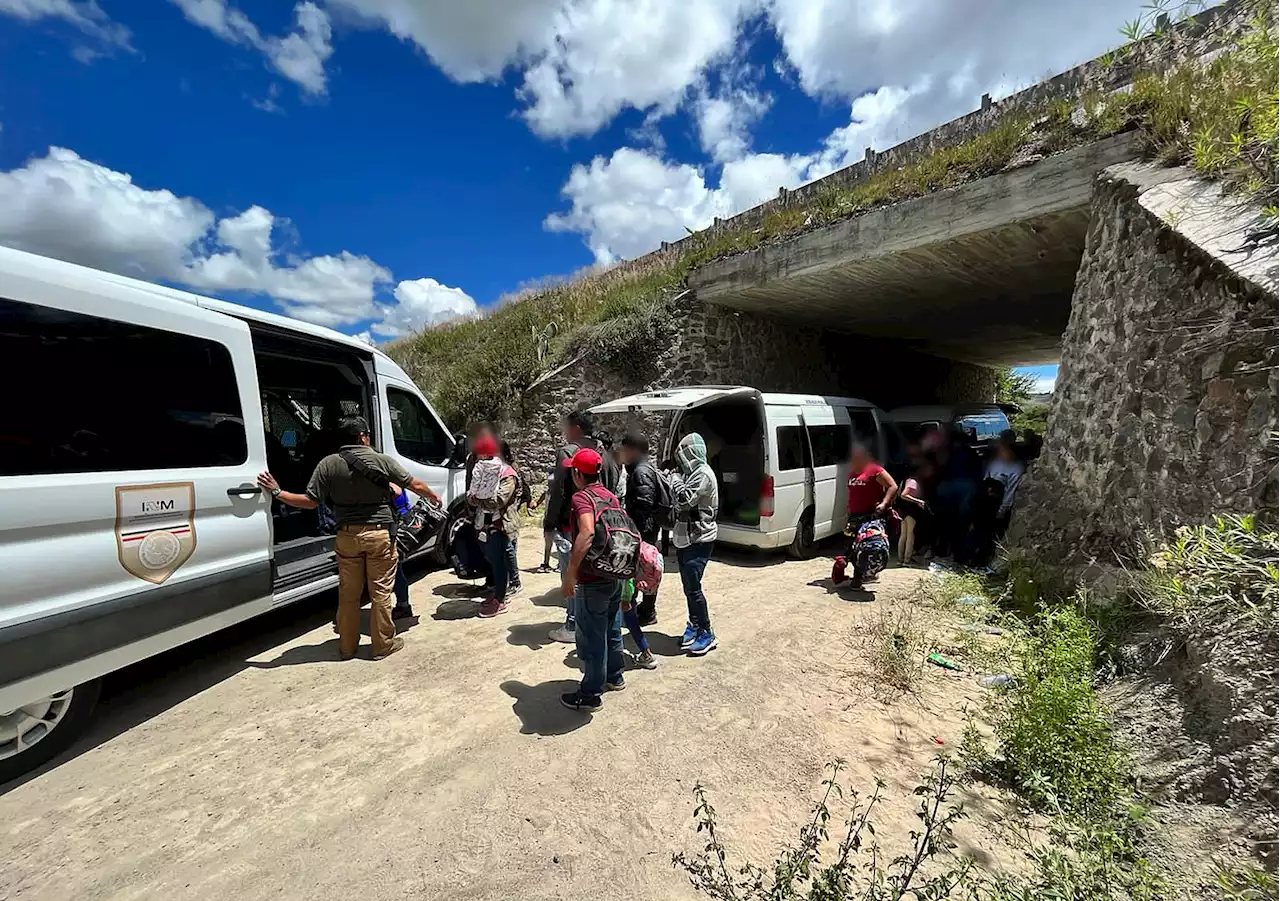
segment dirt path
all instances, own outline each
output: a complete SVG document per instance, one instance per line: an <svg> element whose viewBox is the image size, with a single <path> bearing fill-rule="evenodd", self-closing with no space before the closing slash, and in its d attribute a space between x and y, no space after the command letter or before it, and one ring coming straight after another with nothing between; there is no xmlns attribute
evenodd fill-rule
<svg viewBox="0 0 1280 901"><path fill-rule="evenodd" d="M981 692L968 680L930 668L921 697L888 707L852 690L848 638L852 621L879 606L905 602L920 573L886 572L875 604L852 604L822 587L831 563L721 554L707 570L707 592L721 647L702 660L679 656L677 636L685 623L677 576L669 575L651 636L661 668L627 674L628 690L607 696L605 709L592 718L564 710L557 699L579 676L569 647L547 641L545 632L562 618L555 576L525 575L526 593L505 617L481 621L449 572L428 573L411 592L422 621L406 633L406 650L384 662L338 662L325 601L276 614L118 675L95 730L69 760L7 788L0 804L0 899L196 898L217 899L360 897L364 899L695 898L669 861L673 851L695 849L690 791L699 780L708 786L733 849L762 863L801 823L830 758L845 756L853 782L869 788L873 774L887 779L890 797L877 821L879 835L890 844L913 824L911 789L938 749L934 735L954 748L963 726L962 706ZM965 796L973 816L959 829L960 849L987 861L1009 854L997 825L1006 812L992 791ZM540 535L522 540L522 567L535 563Z"/></svg>

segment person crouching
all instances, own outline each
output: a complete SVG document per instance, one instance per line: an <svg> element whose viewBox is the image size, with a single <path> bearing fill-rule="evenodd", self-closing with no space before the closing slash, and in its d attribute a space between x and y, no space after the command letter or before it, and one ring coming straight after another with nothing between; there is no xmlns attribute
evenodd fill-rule
<svg viewBox="0 0 1280 901"><path fill-rule="evenodd" d="M862 445L854 445L850 458L850 476L848 484L848 520L845 533L851 540L846 558L837 558L832 581L842 581L845 561L852 566L852 587L859 588L866 582L875 580L888 563L889 543L885 517L893 504L898 492L898 486L890 474L876 462L868 449Z"/></svg>

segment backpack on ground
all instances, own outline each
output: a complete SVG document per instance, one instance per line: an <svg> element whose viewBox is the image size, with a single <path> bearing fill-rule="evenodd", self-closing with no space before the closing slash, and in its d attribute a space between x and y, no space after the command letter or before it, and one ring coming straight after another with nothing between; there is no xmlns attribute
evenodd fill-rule
<svg viewBox="0 0 1280 901"><path fill-rule="evenodd" d="M595 523L595 531L591 547L584 558L584 566L587 574L619 581L635 577L642 540L638 528L618 503L616 497L602 498L593 492L588 492L593 504Z"/></svg>
<svg viewBox="0 0 1280 901"><path fill-rule="evenodd" d="M665 568L664 560L660 551L654 545L641 541L634 578L636 587L643 594L652 595L657 593Z"/></svg>

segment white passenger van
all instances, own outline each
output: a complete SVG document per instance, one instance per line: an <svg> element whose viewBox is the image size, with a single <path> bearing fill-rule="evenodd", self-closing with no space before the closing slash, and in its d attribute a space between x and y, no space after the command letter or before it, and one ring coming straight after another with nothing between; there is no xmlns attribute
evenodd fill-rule
<svg viewBox="0 0 1280 901"><path fill-rule="evenodd" d="M663 458L670 457L679 438L696 431L706 440L710 465L717 477L720 501L718 524L719 540L727 544L758 548L787 548L793 556L809 556L818 540L842 531L847 521L848 460L853 442L869 445L881 460L888 449L884 413L866 401L855 398L761 392L749 387L699 386L631 395L591 408L593 414L673 413Z"/></svg>
<svg viewBox="0 0 1280 901"><path fill-rule="evenodd" d="M455 442L410 378L387 355L351 337L291 319L0 247L0 375L5 401L0 420L0 783L58 754L87 722L97 696L100 676L337 584L332 535L315 512L287 509L259 490L255 477L268 468L287 490L302 491L317 460L337 448L337 419L361 414L371 423L373 445L394 457L448 501L462 496L463 470L447 466ZM438 550L439 536L423 550Z"/></svg>

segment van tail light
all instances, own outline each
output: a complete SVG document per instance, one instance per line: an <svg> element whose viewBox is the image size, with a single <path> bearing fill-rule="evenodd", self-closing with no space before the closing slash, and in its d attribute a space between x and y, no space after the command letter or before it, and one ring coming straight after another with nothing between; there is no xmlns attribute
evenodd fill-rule
<svg viewBox="0 0 1280 901"><path fill-rule="evenodd" d="M774 515L775 509L775 491L774 480L772 476L766 475L763 480L761 488L760 509L760 517L770 517Z"/></svg>

